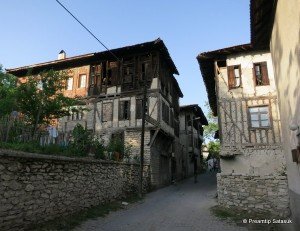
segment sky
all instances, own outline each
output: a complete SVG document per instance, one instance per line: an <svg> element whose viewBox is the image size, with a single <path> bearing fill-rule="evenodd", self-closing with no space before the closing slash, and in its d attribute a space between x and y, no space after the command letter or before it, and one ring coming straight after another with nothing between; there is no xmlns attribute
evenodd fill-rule
<svg viewBox="0 0 300 231"><path fill-rule="evenodd" d="M175 76L184 95L180 101L180 105L197 104L206 112L208 111L204 106L207 99L206 91L196 58L199 53L250 42L250 31L249 0L134 0L59 0L77 17L107 46L112 49L116 48L154 40L159 37L163 40L180 74L179 76ZM0 35L0 63L5 68L18 67L57 59L58 52L62 49L66 51L67 57L105 50L102 46L91 36L54 0L1 0L0 13L1 30Z"/></svg>

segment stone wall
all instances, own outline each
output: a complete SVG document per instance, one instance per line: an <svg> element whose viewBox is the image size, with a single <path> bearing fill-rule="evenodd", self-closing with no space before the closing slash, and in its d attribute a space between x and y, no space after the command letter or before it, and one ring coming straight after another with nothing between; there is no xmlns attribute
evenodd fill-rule
<svg viewBox="0 0 300 231"><path fill-rule="evenodd" d="M139 166L134 164L130 164L87 159L24 153L5 150L0 150L0 200L1 204L0 209L0 230L22 230L32 224L39 223L61 216L67 215L91 206L96 205L124 197L130 193L137 190L138 184ZM149 185L149 167L145 165L144 178L144 189L147 190Z"/></svg>
<svg viewBox="0 0 300 231"><path fill-rule="evenodd" d="M254 212L270 213L277 216L286 217L289 213L289 201L287 180L286 176L273 175L267 176L248 175L234 174L229 174L227 175L222 173L217 175L218 193L218 201L219 205L230 208L236 207L240 209L245 210L249 212Z"/></svg>

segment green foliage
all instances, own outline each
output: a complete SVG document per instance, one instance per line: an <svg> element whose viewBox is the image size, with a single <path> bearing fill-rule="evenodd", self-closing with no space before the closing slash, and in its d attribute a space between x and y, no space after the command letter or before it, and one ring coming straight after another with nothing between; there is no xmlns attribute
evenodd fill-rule
<svg viewBox="0 0 300 231"><path fill-rule="evenodd" d="M97 139L99 138L94 138L92 141L92 153L93 153L95 158L98 159L106 159L105 155L105 151L106 149L102 140Z"/></svg>
<svg viewBox="0 0 300 231"><path fill-rule="evenodd" d="M204 127L204 137L209 140L213 140L215 133L218 129L218 122L217 117L213 116L213 114L209 106L208 102L206 102L205 105L206 109L207 107L208 112L206 116L208 120L208 125Z"/></svg>
<svg viewBox="0 0 300 231"><path fill-rule="evenodd" d="M12 75L8 74L4 72L1 65L0 66L0 114L0 118L6 115L9 115L12 111L17 110L15 95L16 89L16 82L17 78Z"/></svg>
<svg viewBox="0 0 300 231"><path fill-rule="evenodd" d="M62 92L65 86L68 76L66 72L60 72L51 70L49 71L44 71L37 75L31 75L27 76L27 81L24 83L20 83L16 89L15 96L18 106L18 111L22 113L24 116L25 121L29 124L34 126L33 134L39 125L46 125L50 123L54 119L60 118L66 116L70 114L70 107L75 105L80 102L76 99L65 97Z"/></svg>
<svg viewBox="0 0 300 231"><path fill-rule="evenodd" d="M207 146L209 154L208 158L209 157L212 157L210 156L218 158L219 157L220 149L220 142L218 141L210 141Z"/></svg>
<svg viewBox="0 0 300 231"><path fill-rule="evenodd" d="M72 151L75 154L81 156L85 156L88 154L91 147L92 139L91 133L84 128L83 127L81 124L77 124L73 130L72 135L72 139L69 145L69 147Z"/></svg>

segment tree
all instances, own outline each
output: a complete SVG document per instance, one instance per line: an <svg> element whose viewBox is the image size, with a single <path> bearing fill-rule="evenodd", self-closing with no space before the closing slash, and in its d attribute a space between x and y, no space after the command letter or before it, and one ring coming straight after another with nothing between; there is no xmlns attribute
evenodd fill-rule
<svg viewBox="0 0 300 231"><path fill-rule="evenodd" d="M218 122L217 117L213 116L213 114L209 106L208 102L206 102L205 105L206 109L207 107L208 112L206 116L208 120L208 125L204 127L204 137L209 140L207 146L209 154L208 158L212 156L219 158L220 147L220 143L219 141L214 139L215 133L219 128L218 127Z"/></svg>
<svg viewBox="0 0 300 231"><path fill-rule="evenodd" d="M63 95L63 91L65 88L66 82L69 77L65 71L59 71L50 70L48 71L44 71L37 75L31 75L29 74L26 78L26 82L18 84L15 95L18 107L18 111L24 116L24 119L28 125L32 125L32 135L35 134L39 126L43 125L47 125L54 120L65 116L70 115L70 107L79 104L79 100L77 99L67 97Z"/></svg>
<svg viewBox="0 0 300 231"><path fill-rule="evenodd" d="M218 141L210 141L207 146L209 154L210 157L214 157L218 158L219 157L220 149L220 142Z"/></svg>
<svg viewBox="0 0 300 231"><path fill-rule="evenodd" d="M16 90L16 82L17 78L15 76L8 74L4 72L1 65L0 66L0 115L0 119L3 119L3 117L8 115L13 111L17 109L16 106L15 94Z"/></svg>
<svg viewBox="0 0 300 231"><path fill-rule="evenodd" d="M206 109L207 107L208 112L206 116L208 121L208 125L204 127L204 137L209 140L213 140L214 138L215 133L218 129L218 122L217 117L213 116L213 114L209 106L208 102L206 102L205 105Z"/></svg>

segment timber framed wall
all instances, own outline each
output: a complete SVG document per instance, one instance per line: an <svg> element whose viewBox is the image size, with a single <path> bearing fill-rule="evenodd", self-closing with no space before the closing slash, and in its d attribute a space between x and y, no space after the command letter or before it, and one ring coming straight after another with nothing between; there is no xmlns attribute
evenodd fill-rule
<svg viewBox="0 0 300 231"><path fill-rule="evenodd" d="M282 146L280 117L278 111L277 93L274 78L271 56L269 52L246 52L234 55L228 55L226 59L226 66L223 62L215 61L215 78L217 89L218 113L220 126L221 142L221 174L218 174L218 200L220 205L228 207L238 207L244 210L251 211L270 212L281 216L285 216L289 214L287 182L286 173L286 166ZM262 63L266 64L268 81L258 87L256 83L257 74L254 68L256 63ZM235 74L233 69L237 69ZM265 111L260 114L260 110ZM258 111L256 114L252 111Z"/></svg>

